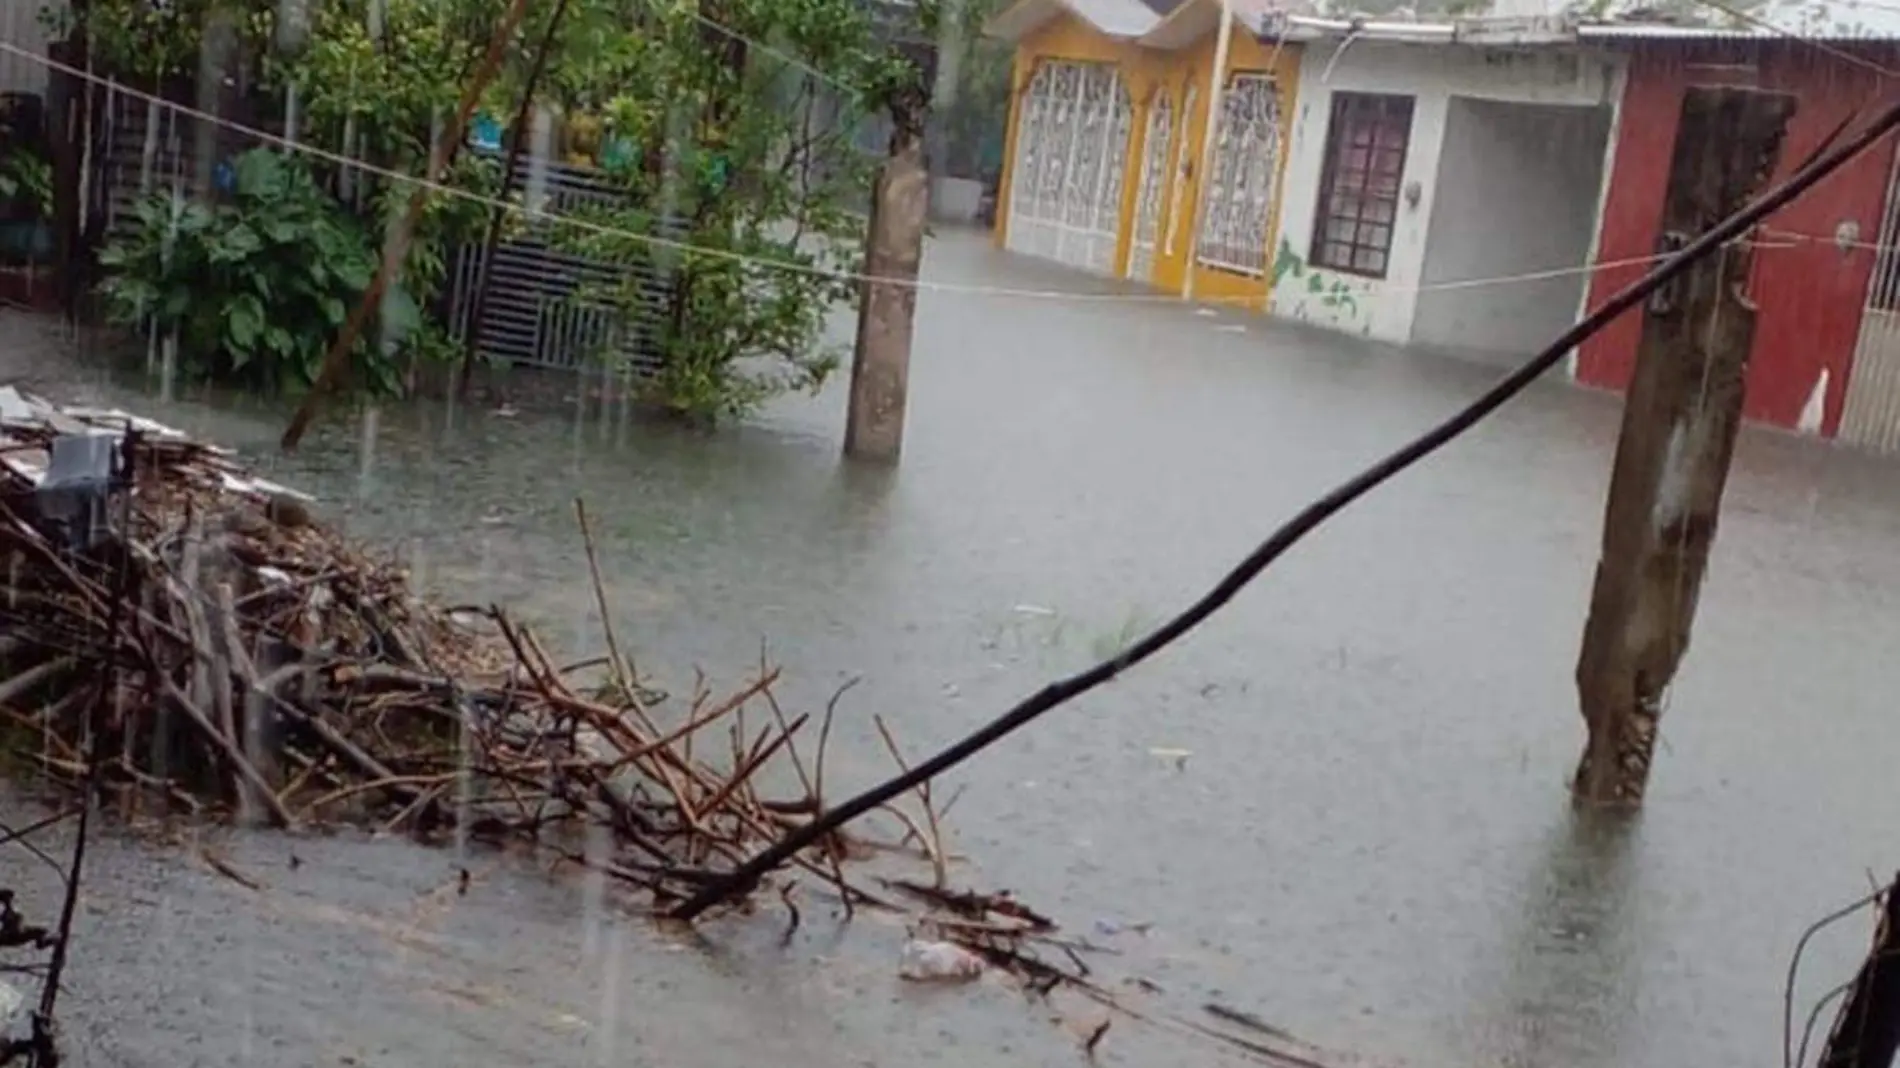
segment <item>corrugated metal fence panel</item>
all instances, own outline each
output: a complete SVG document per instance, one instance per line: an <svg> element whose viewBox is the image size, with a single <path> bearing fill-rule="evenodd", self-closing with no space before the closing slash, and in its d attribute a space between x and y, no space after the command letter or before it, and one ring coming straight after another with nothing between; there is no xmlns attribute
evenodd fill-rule
<svg viewBox="0 0 1900 1068"><path fill-rule="evenodd" d="M45 56L50 41L40 17L40 5L18 0L0 0L0 40L35 56ZM21 92L44 96L48 81L48 69L46 64L29 57L9 52L0 52L0 92Z"/></svg>
<svg viewBox="0 0 1900 1068"><path fill-rule="evenodd" d="M577 256L550 245L548 223L531 220L524 234L496 248L479 346L484 356L517 364L575 370L615 353L634 373L650 373L658 365L654 330L669 294L668 281L650 266L606 263ZM146 193L191 184L192 122L169 108L149 108L145 102L114 93L108 107L92 174L97 208L105 212L108 233L130 224L133 205ZM620 195L602 172L563 164L545 164L534 192L543 195L542 210L564 214ZM441 307L447 328L456 336L467 337L482 251L471 244L455 252ZM587 288L630 285L642 307L630 317L586 299ZM516 189L528 189L533 162L523 159L516 172ZM661 227L656 236L678 240L683 230L677 223ZM146 133L153 116L157 122L156 135L148 146Z"/></svg>
<svg viewBox="0 0 1900 1068"><path fill-rule="evenodd" d="M146 102L113 92L104 110L105 122L94 156L95 207L106 212L106 233L119 233L132 219L132 208L147 192L168 190L177 182L190 183L185 171L186 146L192 137L191 119L179 117L175 109L152 107ZM156 125L151 145L147 146L147 131L155 119ZM145 154L151 148L149 171Z"/></svg>
<svg viewBox="0 0 1900 1068"><path fill-rule="evenodd" d="M639 374L651 373L658 365L655 331L670 292L669 281L648 262L614 263L581 257L550 245L548 223L531 219L523 235L498 245L490 271L479 344L481 356L520 364L562 369L579 369L611 359ZM541 164L539 191L546 197L542 210L564 214L620 196L601 171L562 164ZM457 254L446 304L451 329L465 337L476 302L475 288L481 267L481 248L469 245ZM588 291L605 287L634 292L637 311L630 316L589 298ZM516 172L516 187L529 190L531 161L522 160ZM661 227L654 237L677 241L683 232L677 224Z"/></svg>
<svg viewBox="0 0 1900 1068"><path fill-rule="evenodd" d="M1896 158L1886 205L1851 369L1837 438L1843 442L1883 452L1900 450L1900 246L1900 186L1900 157Z"/></svg>

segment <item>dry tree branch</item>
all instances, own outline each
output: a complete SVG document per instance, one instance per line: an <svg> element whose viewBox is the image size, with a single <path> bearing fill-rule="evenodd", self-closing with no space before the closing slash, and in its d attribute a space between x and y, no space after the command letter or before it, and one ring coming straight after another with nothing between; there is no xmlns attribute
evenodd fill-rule
<svg viewBox="0 0 1900 1068"><path fill-rule="evenodd" d="M941 832L937 813L932 801L931 784L926 780L917 785L917 793L928 827L928 836L919 841L931 861L936 887L941 888L947 884L947 870L942 847ZM910 767L881 715L874 715L873 722L885 745L901 773L909 774Z"/></svg>

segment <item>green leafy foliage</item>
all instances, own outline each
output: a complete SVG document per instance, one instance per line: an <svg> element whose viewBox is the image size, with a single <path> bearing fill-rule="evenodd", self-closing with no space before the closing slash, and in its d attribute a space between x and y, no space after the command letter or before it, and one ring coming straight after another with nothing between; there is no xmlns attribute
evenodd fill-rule
<svg viewBox="0 0 1900 1068"><path fill-rule="evenodd" d="M431 190L424 195L423 208L411 233L411 244L402 271L403 286L425 304L439 295L446 281L453 249L482 239L490 207L480 199ZM492 159L463 153L442 180L444 188L462 190L480 196L491 196L499 191L499 165ZM410 183L384 182L368 200L369 217L395 223L405 214L416 188Z"/></svg>
<svg viewBox="0 0 1900 1068"><path fill-rule="evenodd" d="M656 318L648 291L636 286L594 297L621 312L629 327L646 327L661 361L650 399L686 417L707 421L742 415L779 392L818 388L837 367L843 353L823 336L832 309L856 294L865 221L860 213L877 159L856 148L856 130L904 69L874 34L864 5L856 0L649 0L637 18L638 32L609 37L576 24L590 51L569 53L554 86L564 106L597 109L608 135L642 146L637 158L613 172L624 198L592 215L604 227L557 238L580 253L635 265L665 280L669 294ZM708 27L707 19L771 49L770 54Z"/></svg>
<svg viewBox="0 0 1900 1068"><path fill-rule="evenodd" d="M36 153L16 148L0 161L0 205L11 203L28 211L34 219L50 220L54 213L54 196L52 172L49 163Z"/></svg>
<svg viewBox="0 0 1900 1068"><path fill-rule="evenodd" d="M319 144L342 146L346 129L358 140L347 150L382 166L419 174L431 151L433 134L459 104L463 89L505 5L503 0L380 0L380 25L371 26L371 0L312 0L308 41L293 55L271 54L265 66L266 84L280 90L293 81L298 85L306 136ZM483 105L492 110L507 107L507 86L500 80L491 86Z"/></svg>
<svg viewBox="0 0 1900 1068"><path fill-rule="evenodd" d="M859 148L861 123L918 82L916 71L890 47L892 37L932 40L956 18L972 23L994 0L927 0L886 6L881 26L864 0L569 0L535 98L555 111L577 143L620 145L607 165L621 198L586 211L597 227L539 228L569 250L632 266L661 281L661 308L644 285L585 295L657 345L662 369L650 384L655 401L703 420L741 415L778 392L820 386L842 357L825 333L833 309L856 294L867 196L878 155ZM413 186L373 176L351 184L326 163L309 170L256 151L243 158L237 195L218 204L182 205L163 198L140 204L137 228L106 251L106 292L116 319L177 330L202 373L289 389L305 381L374 267L388 224L406 208ZM101 68L142 85L194 74L207 14L233 29L260 90L281 94L296 85L303 139L397 173L420 174L508 0L304 0L296 34L277 24L281 0L90 0L82 8ZM399 361L455 358L455 343L423 314L446 283L451 251L487 231L489 208L477 199L430 194L396 293L385 302L383 336L400 340L359 351L357 381L392 389ZM555 2L535 3L478 108L512 121ZM463 152L445 184L487 197L501 193L495 162ZM1007 55L984 55L995 91L1007 93ZM987 138L974 120L964 142Z"/></svg>
<svg viewBox="0 0 1900 1068"><path fill-rule="evenodd" d="M330 342L371 281L376 255L364 230L324 192L302 164L260 148L238 158L231 202L211 206L159 195L136 205L136 225L99 254L107 275L100 286L111 320L130 327L152 322L162 332L176 332L186 368L210 379L274 390L296 389L312 382ZM399 289L384 305L387 336L396 346L361 346L356 356L359 379L386 393L399 389L399 344L419 330L422 318L415 302Z"/></svg>
<svg viewBox="0 0 1900 1068"><path fill-rule="evenodd" d="M459 104L465 79L486 46L488 35L505 5L504 0L379 0L379 24L372 28L370 0L333 0L312 6L309 39L294 55L271 54L266 65L267 84L281 91L293 82L298 86L304 137L318 144L339 146L381 168L421 177L440 131ZM479 199L499 193L499 167L490 159L459 152L442 178L442 185L473 196L428 192L403 267L404 286L425 304L438 294L446 278L451 250L481 237L489 211ZM365 189L358 212L367 229L380 227L403 216L415 191L414 185L358 172ZM484 104L492 110L506 105L504 79L491 87Z"/></svg>
<svg viewBox="0 0 1900 1068"><path fill-rule="evenodd" d="M119 77L147 86L190 74L197 69L203 31L215 13L230 16L241 47L254 54L268 41L277 0L88 0L83 4L48 2L40 7L40 20L55 37L63 37L77 28L86 31L95 63Z"/></svg>

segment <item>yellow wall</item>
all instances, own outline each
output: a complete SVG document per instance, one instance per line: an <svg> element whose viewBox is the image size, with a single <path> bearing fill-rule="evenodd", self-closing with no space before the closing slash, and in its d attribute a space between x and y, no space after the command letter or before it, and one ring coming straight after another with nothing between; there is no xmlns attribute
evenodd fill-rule
<svg viewBox="0 0 1900 1068"><path fill-rule="evenodd" d="M1146 121L1146 104L1157 78L1165 71L1164 56L1100 34L1073 16L1062 15L1021 39L1016 50L1005 150L1005 162L997 193L997 223L993 237L1000 247L1006 240L1011 189L1013 185L1019 120L1026 95L1038 63L1046 59L1112 63L1119 68L1135 109L1124 167L1123 199L1116 258L1116 274L1121 274L1125 269L1141 156L1139 152Z"/></svg>
<svg viewBox="0 0 1900 1068"><path fill-rule="evenodd" d="M1213 67L1216 42L1211 34L1197 45L1174 55L1170 82L1177 102L1185 101L1190 80L1196 85L1196 111L1183 126L1170 174L1178 174L1183 150L1193 170L1180 201L1183 215L1174 256L1158 253L1154 284L1164 291L1187 295L1187 261L1198 214L1210 94L1209 73ZM1236 73L1272 73L1279 90L1282 121L1277 159L1280 173L1265 230L1270 236L1276 231L1296 98L1301 47L1259 43L1250 34L1235 32L1230 42L1226 74L1229 79ZM1261 310L1265 307L1270 279L1268 273L1257 277L1197 266L1193 270L1193 296L1200 300ZM1173 196L1165 204L1172 209Z"/></svg>
<svg viewBox="0 0 1900 1068"><path fill-rule="evenodd" d="M1126 157L1115 273L1125 274L1134 228L1149 107L1162 87L1170 93L1177 114L1166 173L1171 183L1163 189L1154 275L1154 286L1166 292L1187 295L1187 262L1196 215L1209 94L1208 76L1213 64L1217 40L1212 32L1194 46L1170 53L1145 49L1098 34L1081 21L1066 16L1052 21L1018 42L1005 150L1005 164L997 195L996 243L1006 241L1020 111L1036 65L1045 58L1115 63L1120 69L1135 107ZM1227 74L1272 72L1279 87L1282 124L1278 160L1283 176L1289 145L1300 58L1300 46L1263 44L1237 27L1230 40ZM1266 302L1269 279L1196 266L1192 294L1202 300L1262 309ZM1166 255L1165 238L1177 199L1171 182L1180 172L1184 152L1193 172L1178 199L1183 214L1173 257ZM1277 184L1266 232L1273 235L1277 226L1282 185ZM1196 85L1194 114L1183 115L1190 83Z"/></svg>

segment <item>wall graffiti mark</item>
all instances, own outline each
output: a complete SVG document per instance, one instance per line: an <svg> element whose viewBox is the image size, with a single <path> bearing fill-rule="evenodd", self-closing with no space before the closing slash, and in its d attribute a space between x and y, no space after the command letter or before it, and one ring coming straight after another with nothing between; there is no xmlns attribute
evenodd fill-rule
<svg viewBox="0 0 1900 1068"><path fill-rule="evenodd" d="M1297 277L1305 273L1305 262L1292 247L1289 241L1283 237L1278 248L1271 270L1269 292L1277 290L1283 279L1289 275Z"/></svg>
<svg viewBox="0 0 1900 1068"><path fill-rule="evenodd" d="M1350 318L1359 317L1359 306L1354 288L1344 281L1309 267L1305 259L1296 252L1284 236L1281 241L1272 266L1269 293L1279 293L1282 282L1288 279L1305 280L1305 293L1315 299L1320 306Z"/></svg>

